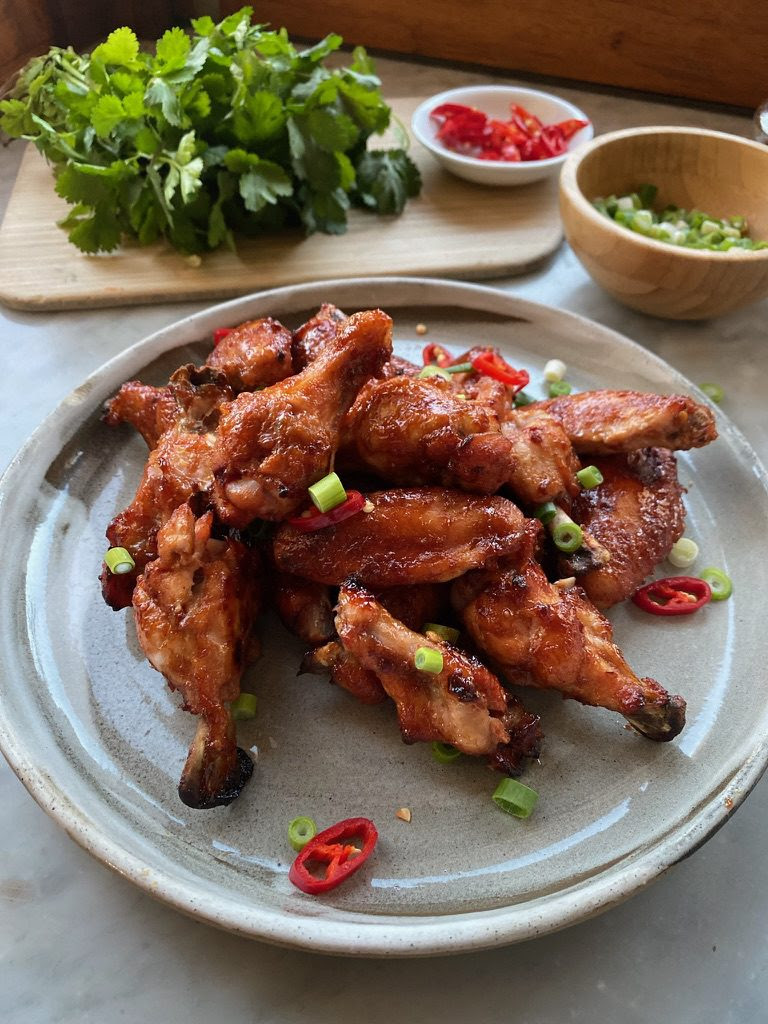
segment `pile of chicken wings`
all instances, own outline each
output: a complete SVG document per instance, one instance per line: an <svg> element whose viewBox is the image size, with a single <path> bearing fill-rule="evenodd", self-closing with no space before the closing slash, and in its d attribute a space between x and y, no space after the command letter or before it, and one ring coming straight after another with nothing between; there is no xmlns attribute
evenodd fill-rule
<svg viewBox="0 0 768 1024"><path fill-rule="evenodd" d="M420 377L421 368L392 353L392 319L379 309L346 314L328 303L293 332L271 317L247 322L224 334L202 366L182 365L163 387L128 381L106 405L105 422L135 427L150 449L135 499L108 524L109 546L127 548L136 564L132 572L117 575L102 567L102 592L111 608L133 607L139 641L148 658L199 721L178 788L184 804L203 809L234 800L252 773L252 761L237 745L230 704L239 697L243 669L260 653L254 627L268 602L307 649L299 671L322 674L365 704L393 701L404 741L442 741L512 776L540 753L541 723L506 686L511 683L553 689L586 705L612 709L650 740L670 740L684 727L685 701L652 679L637 677L613 641L611 625L601 612L632 594L683 533L684 511L673 451L705 445L717 436L711 411L687 397L620 391L589 391L516 407L505 383L475 371ZM308 532L289 522L310 507L308 487L333 470L367 497L363 509L343 521ZM570 555L556 550L533 510L550 500L583 527L582 545ZM415 651L426 645L442 654L442 668L434 673L416 668ZM600 469L604 483L585 491L576 478L584 459ZM461 630L455 644L424 628L425 623L441 623ZM477 348L455 358L456 365L467 362Z"/></svg>

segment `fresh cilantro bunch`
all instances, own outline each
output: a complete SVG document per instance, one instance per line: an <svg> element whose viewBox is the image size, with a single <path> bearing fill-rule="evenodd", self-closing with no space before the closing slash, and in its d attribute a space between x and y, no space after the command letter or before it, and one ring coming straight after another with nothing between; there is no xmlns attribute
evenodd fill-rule
<svg viewBox="0 0 768 1024"><path fill-rule="evenodd" d="M389 127L391 111L382 98L371 62L362 48L356 49L349 67L326 68L325 59L343 43L335 34L300 52L291 43L285 30L273 31L252 23L252 8L246 7L216 24L208 16L192 20L192 35L172 27L157 42L154 54L143 52L131 28L118 28L88 55L56 47L25 65L9 98L0 102L0 127L10 136L32 139L53 166L57 191L73 208L61 223L76 246L86 252L113 251L125 235L147 245L163 237L184 253L198 253L233 244L234 234L252 235L301 224L307 232L344 233L350 206L361 206L385 214L397 214L420 189L419 173L403 148L369 151L366 141Z"/></svg>

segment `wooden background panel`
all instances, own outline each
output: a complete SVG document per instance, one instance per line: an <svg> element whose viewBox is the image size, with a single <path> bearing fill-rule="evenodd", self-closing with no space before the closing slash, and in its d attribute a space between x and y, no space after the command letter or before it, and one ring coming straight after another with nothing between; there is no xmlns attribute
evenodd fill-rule
<svg viewBox="0 0 768 1024"><path fill-rule="evenodd" d="M27 60L47 50L52 36L52 27L45 0L0 0L0 86Z"/></svg>
<svg viewBox="0 0 768 1024"><path fill-rule="evenodd" d="M754 108L768 95L768 0L647 0L641 3L623 0L476 0L470 5L463 0L379 0L374 6L347 0L268 0L253 3L257 19L306 38L317 38L332 30L340 33L348 44L362 44L373 49L483 65L498 69L539 74ZM220 0L224 15L242 6L239 0Z"/></svg>

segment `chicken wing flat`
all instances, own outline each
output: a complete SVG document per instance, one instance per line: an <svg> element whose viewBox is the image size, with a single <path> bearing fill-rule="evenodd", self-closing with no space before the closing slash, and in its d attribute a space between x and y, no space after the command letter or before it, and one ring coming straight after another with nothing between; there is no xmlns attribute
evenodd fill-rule
<svg viewBox="0 0 768 1024"><path fill-rule="evenodd" d="M659 395L626 390L597 390L561 396L524 407L515 412L515 419L519 424L535 421L541 413L547 413L559 420L578 454L606 455L653 447L683 450L705 446L717 437L714 416L709 408L684 395Z"/></svg>
<svg viewBox="0 0 768 1024"><path fill-rule="evenodd" d="M234 328L220 340L206 360L206 365L221 372L235 392L249 391L274 384L290 376L294 371L292 359L292 333L271 316L243 323Z"/></svg>
<svg viewBox="0 0 768 1024"><path fill-rule="evenodd" d="M117 609L131 604L131 593L137 576L156 555L158 531L166 524L178 507L200 493L207 493L213 485L212 463L216 436L173 429L164 433L149 455L142 478L133 501L121 512L117 514L107 528L106 535L111 547L124 547L132 554L136 568L130 573L116 577L103 568L101 579L104 598L111 607Z"/></svg>
<svg viewBox="0 0 768 1024"><path fill-rule="evenodd" d="M367 669L376 675L385 691L395 703L403 739L408 743L437 740L451 744L466 754L487 756L494 767L512 775L520 772L524 758L538 756L541 735L537 716L527 713L516 699L505 693L495 676L476 659L448 644L412 631L390 615L371 593L356 585L345 585L340 591L336 625L342 645ZM442 653L443 667L438 673L423 672L415 667L415 652L426 644Z"/></svg>
<svg viewBox="0 0 768 1024"><path fill-rule="evenodd" d="M452 584L453 602L475 644L510 681L555 690L586 705L602 707L621 713L635 729L652 740L672 740L685 725L685 700L669 694L653 679L636 677L612 639L612 627L576 586L566 590L550 584L533 554L534 537L531 532L531 549L524 559L511 562L503 569L471 573Z"/></svg>
<svg viewBox="0 0 768 1024"><path fill-rule="evenodd" d="M604 482L598 487L583 491L572 503L571 516L610 552L610 560L580 575L578 582L594 605L600 608L607 608L629 597L658 564L668 555L673 544L683 535L685 514L682 498L683 490L678 481L675 455L666 449L652 448L628 454L598 458L595 463L603 475ZM561 573L570 576L568 560L565 555L561 560Z"/></svg>
<svg viewBox="0 0 768 1024"><path fill-rule="evenodd" d="M184 699L184 708L200 719L181 777L178 793L185 804L199 809L229 803L236 797L252 773L252 760L236 746L235 726L227 705L240 694L240 680L248 648L248 639L258 602L258 570L251 553L236 541L211 540L212 512L196 520L188 505L180 505L158 535L158 556L137 580L133 601L138 639L150 663Z"/></svg>
<svg viewBox="0 0 768 1024"><path fill-rule="evenodd" d="M367 496L373 508L368 512L363 511L335 525L307 534L286 522L279 526L273 539L273 554L277 567L319 582L339 586L352 575L374 589L410 584L444 582L516 550L522 539L525 520L521 512L511 501L497 496L482 497L439 488L376 491Z"/></svg>
<svg viewBox="0 0 768 1024"><path fill-rule="evenodd" d="M437 378L423 379L400 376L370 383L362 392L345 419L343 430L345 456L396 484L440 484L482 494L494 493L502 486L508 474L511 444L501 433L498 417L484 405L456 398L451 383Z"/></svg>
<svg viewBox="0 0 768 1024"><path fill-rule="evenodd" d="M376 374L391 354L392 320L379 310L352 314L316 359L301 372L262 391L242 394L222 410L216 441L215 480L213 498L219 519L230 526L245 527L255 518L279 520L291 515L306 501L306 488L327 474L338 445L341 421L363 384Z"/></svg>
<svg viewBox="0 0 768 1024"><path fill-rule="evenodd" d="M217 371L207 367L197 368L190 364L178 368L171 377L168 386L155 387L131 380L122 386L116 396L106 403L103 420L109 427L127 422L140 432L150 449L155 447L164 433L174 428L203 432L216 427L221 406L233 398L234 394L225 377Z"/></svg>

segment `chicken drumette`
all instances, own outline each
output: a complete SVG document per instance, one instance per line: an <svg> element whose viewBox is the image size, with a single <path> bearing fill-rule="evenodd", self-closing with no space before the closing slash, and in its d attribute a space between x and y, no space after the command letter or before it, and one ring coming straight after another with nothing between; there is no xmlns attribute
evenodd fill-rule
<svg viewBox="0 0 768 1024"><path fill-rule="evenodd" d="M510 681L556 690L587 705L603 707L623 714L635 729L653 740L671 740L682 730L685 720L685 702L680 696L672 696L651 678L637 678L612 640L612 627L576 586L566 589L551 585L535 557L539 527L530 524L526 554L508 560L503 568L470 573L453 583L452 594L455 607L475 644Z"/></svg>
<svg viewBox="0 0 768 1024"><path fill-rule="evenodd" d="M181 801L194 808L206 808L229 803L236 797L252 773L252 761L236 745L235 728L228 705L239 696L241 674L250 653L250 633L259 602L259 570L257 558L237 541L211 539L212 512L197 519L187 504L180 505L159 532L157 539L157 558L147 566L135 585L133 601L138 639L149 661L183 697L185 710L199 716L199 724L178 786Z"/></svg>
<svg viewBox="0 0 768 1024"><path fill-rule="evenodd" d="M516 699L505 692L494 675L476 659L432 635L429 640L400 623L367 591L358 585L348 584L340 589L336 624L341 643L366 669L377 677L382 687L395 703L404 742L439 741L451 744L466 754L487 757L493 767L512 775L520 772L525 757L537 757L541 735L537 716L528 713ZM416 650L426 645L442 654L442 668L437 672L425 672L415 667Z"/></svg>
<svg viewBox="0 0 768 1024"><path fill-rule="evenodd" d="M301 373L261 391L244 393L223 408L216 436L215 480L213 499L218 517L227 525L245 527L255 518L279 521L293 514L306 500L307 488L328 472L338 445L341 420L363 384L379 371L391 353L391 319L380 311L374 310L351 315L318 356Z"/></svg>

